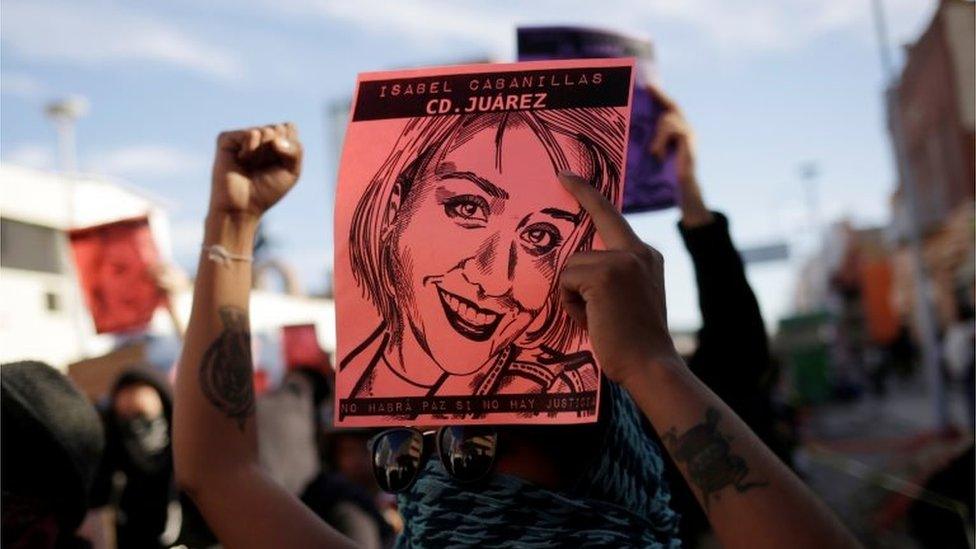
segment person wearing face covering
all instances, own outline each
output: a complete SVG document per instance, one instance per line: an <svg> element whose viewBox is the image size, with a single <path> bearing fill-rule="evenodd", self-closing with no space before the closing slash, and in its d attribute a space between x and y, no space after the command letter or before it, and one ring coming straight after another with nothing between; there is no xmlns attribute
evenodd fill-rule
<svg viewBox="0 0 976 549"><path fill-rule="evenodd" d="M205 526L187 500L179 497L174 483L171 438L172 412L172 397L168 382L148 367L136 367L122 373L116 380L109 394L107 407L102 411L107 443L95 491L93 507L114 503L117 545L120 549L166 547L175 541L176 527L167 529L167 523L180 524L182 539L192 532L203 530L203 544L209 544ZM175 508L183 511L174 517ZM170 505L180 500L181 506Z"/></svg>
<svg viewBox="0 0 976 549"><path fill-rule="evenodd" d="M107 436L107 446L96 488L95 505L114 503L116 508L116 534L118 547L161 547L170 502L174 497L170 428L172 413L171 397L165 383L147 368L134 368L123 373L116 380L110 392L103 419ZM124 479L120 491L112 477Z"/></svg>

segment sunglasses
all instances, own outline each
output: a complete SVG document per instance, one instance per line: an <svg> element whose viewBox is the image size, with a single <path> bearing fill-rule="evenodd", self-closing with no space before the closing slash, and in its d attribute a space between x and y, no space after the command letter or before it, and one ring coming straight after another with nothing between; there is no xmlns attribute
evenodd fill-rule
<svg viewBox="0 0 976 549"><path fill-rule="evenodd" d="M380 488L386 492L395 494L409 489L416 480L430 455L431 450L435 449L447 472L455 479L463 483L474 483L486 477L493 470L497 449L498 434L494 428L477 426L444 426L435 431L422 431L412 428L394 428L383 431L371 438L368 444L372 460L373 473ZM431 438L435 439L433 445L429 442Z"/></svg>

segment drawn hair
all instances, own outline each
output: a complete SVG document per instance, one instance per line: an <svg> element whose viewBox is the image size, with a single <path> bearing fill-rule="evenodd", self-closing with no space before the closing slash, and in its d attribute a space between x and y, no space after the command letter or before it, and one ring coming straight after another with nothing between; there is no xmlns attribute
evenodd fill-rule
<svg viewBox="0 0 976 549"><path fill-rule="evenodd" d="M411 119L406 125L390 154L374 175L357 206L352 220L349 243L352 272L357 283L393 332L400 333L403 314L391 290L395 287L393 249L387 243L397 218L413 188L425 177L432 176L435 168L447 154L483 131L495 129L496 161L500 166L505 128L518 125L530 129L543 145L555 172L583 167L581 175L612 202L619 193L622 184L620 169L625 149L626 126L623 116L611 108L569 109L433 116ZM538 329L524 335L520 340L528 346L539 346L560 352L580 343L583 329L565 313L558 303L558 292L551 291L543 312L546 316ZM594 232L590 219L586 216L575 251L583 251L592 248ZM563 150L559 138L577 143L576 150Z"/></svg>

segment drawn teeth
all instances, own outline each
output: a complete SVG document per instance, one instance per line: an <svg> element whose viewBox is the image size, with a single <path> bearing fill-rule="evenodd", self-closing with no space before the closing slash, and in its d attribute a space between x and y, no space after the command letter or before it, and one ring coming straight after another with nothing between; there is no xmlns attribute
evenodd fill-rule
<svg viewBox="0 0 976 549"><path fill-rule="evenodd" d="M450 309L460 316L467 322L474 325L482 326L487 325L494 321L497 316L496 314L487 314L479 312L474 308L461 301L457 298L445 292L441 293Z"/></svg>
<svg viewBox="0 0 976 549"><path fill-rule="evenodd" d="M480 313L475 313L474 311L470 311L465 317L467 321L473 324L478 325L488 325L492 323L497 315Z"/></svg>

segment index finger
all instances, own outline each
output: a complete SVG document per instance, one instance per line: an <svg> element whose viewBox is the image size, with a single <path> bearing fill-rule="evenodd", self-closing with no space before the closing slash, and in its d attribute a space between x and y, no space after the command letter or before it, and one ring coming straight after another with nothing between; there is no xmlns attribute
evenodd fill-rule
<svg viewBox="0 0 976 549"><path fill-rule="evenodd" d="M576 199L585 211L590 215L597 232L608 249L626 249L642 244L625 219L603 195L579 176L570 172L560 172L559 178L563 185Z"/></svg>

